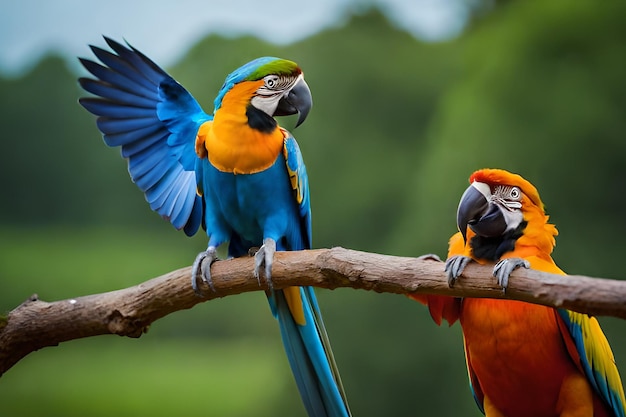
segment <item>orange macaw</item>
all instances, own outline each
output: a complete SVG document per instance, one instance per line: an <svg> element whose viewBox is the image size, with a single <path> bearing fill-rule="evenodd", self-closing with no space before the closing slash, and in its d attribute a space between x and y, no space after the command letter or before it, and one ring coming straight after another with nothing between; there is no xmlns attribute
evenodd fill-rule
<svg viewBox="0 0 626 417"><path fill-rule="evenodd" d="M487 417L515 416L576 417L625 416L625 399L622 383L608 342L595 318L571 311L510 300L413 295L414 299L427 304L434 321L439 325L444 318L452 325L458 319L463 329L466 360L471 388L478 406ZM521 176L497 169L482 169L470 175L470 185L461 198L457 214L458 231L450 240L446 269L451 287L461 275L467 263L472 261L494 266L493 274L505 290L511 272L519 266L565 276L550 257L558 230L548 220L543 204L535 187Z"/></svg>

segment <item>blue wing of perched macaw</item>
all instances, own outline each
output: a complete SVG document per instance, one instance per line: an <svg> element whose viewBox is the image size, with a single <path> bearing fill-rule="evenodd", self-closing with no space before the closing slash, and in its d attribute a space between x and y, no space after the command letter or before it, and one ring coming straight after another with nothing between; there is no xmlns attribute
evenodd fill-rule
<svg viewBox="0 0 626 417"><path fill-rule="evenodd" d="M91 48L103 65L81 58L84 67L97 79L81 78L80 83L85 89L99 97L84 98L79 101L86 109L98 116L97 124L109 146L121 146L123 156L127 159L131 177L145 194L151 208L189 235L194 234L201 224L206 227L210 247L229 241L229 257L246 255L251 247L261 246L267 238L275 240L277 250L298 250L311 248L311 214L307 174L300 150L294 138L261 113L247 106L238 108L246 114L236 112L234 102L239 103L250 83L262 83L250 74L260 74L260 68L269 65L273 72L295 82L302 79L299 67L294 74L287 74L288 70L296 69L294 63L274 58L260 58L243 66L228 76L215 101L214 116L207 115L192 96L165 72L139 51L105 38L115 54L97 47ZM281 290L268 290L267 294L272 312L278 320L285 349L305 407L310 416L350 416L349 409L313 289L309 287L292 287ZM271 131L279 145L273 163L249 173L239 166L232 170L211 161L210 155L227 164L233 150L238 151L237 143L248 134L257 138ZM258 125L236 132L217 125L220 120L247 120ZM218 136L234 141L214 150L205 141ZM284 108L275 113L293 114L291 106L299 100L295 93ZM245 154L232 160L245 163ZM256 150L265 152L265 144Z"/></svg>
<svg viewBox="0 0 626 417"><path fill-rule="evenodd" d="M183 229L188 236L195 234L202 220L202 201L196 192L195 163L197 158L194 148L196 133L201 124L211 119L188 92L159 67L137 50L128 48L106 37L106 42L118 55L94 46L90 48L104 65L85 59L80 59L85 68L99 80L80 78L81 87L101 98L83 98L79 101L87 110L98 116L97 124L108 146L120 146L122 155L128 162L128 168L131 178L144 193L150 207L178 229Z"/></svg>

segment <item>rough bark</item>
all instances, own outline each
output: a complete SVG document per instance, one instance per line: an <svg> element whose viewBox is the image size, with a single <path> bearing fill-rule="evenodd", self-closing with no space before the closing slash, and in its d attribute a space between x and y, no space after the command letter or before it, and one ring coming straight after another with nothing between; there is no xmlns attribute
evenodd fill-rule
<svg viewBox="0 0 626 417"><path fill-rule="evenodd" d="M626 319L626 281L574 276L567 277L520 269L512 273L506 294L497 284L491 273L491 267L469 264L454 288L449 288L442 263L435 260L390 256L338 248L276 253L272 280L275 289L296 285L307 285L330 289L344 287L400 294L417 293L437 294L461 297L484 297L513 299L573 310L594 315L613 316ZM190 281L191 268L183 268L126 289L52 302L41 301L35 294L8 314L6 318L0 318L0 375L29 353L48 346L53 346L65 341L104 334L139 337L152 322L175 311L191 308L200 302L241 293L268 289L263 278L259 284L253 274L253 258L241 258L216 262L210 267L215 292L202 284L203 296L198 296L193 292Z"/></svg>

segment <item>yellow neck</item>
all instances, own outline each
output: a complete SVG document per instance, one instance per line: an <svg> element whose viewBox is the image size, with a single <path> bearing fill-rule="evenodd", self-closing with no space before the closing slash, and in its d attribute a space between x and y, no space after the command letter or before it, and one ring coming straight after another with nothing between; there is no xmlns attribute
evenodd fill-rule
<svg viewBox="0 0 626 417"><path fill-rule="evenodd" d="M224 97L220 108L215 112L213 121L203 124L198 133L197 143L203 142L211 164L221 171L239 174L249 174L262 171L268 168L272 165L283 148L284 138L283 131L278 127L268 134L249 127L246 112L250 99L263 82L263 80L242 82L233 87Z"/></svg>

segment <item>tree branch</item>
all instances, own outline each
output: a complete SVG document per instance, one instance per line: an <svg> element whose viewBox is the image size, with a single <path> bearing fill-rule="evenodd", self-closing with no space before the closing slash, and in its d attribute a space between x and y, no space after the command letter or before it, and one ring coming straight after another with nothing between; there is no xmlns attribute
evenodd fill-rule
<svg viewBox="0 0 626 417"><path fill-rule="evenodd" d="M298 285L304 285L332 289L343 287L399 294L415 293L434 294L462 297L483 297L512 299L568 309L595 315L613 316L626 319L626 281L622 281L576 276L565 277L531 270L515 270L511 276L506 295L491 275L492 268L471 263L453 288L448 288L443 263L434 260L382 255L339 248L304 251L277 253L274 262L272 280L275 288ZM30 352L70 340L104 334L139 337L151 323L175 311L191 308L200 302L246 292L268 289L264 280L260 286L253 274L253 258L239 258L215 263L210 267L215 293L202 284L203 297L196 296L190 285L191 267L183 268L126 289L53 302L40 301L35 295L13 310L4 321L0 319L0 376Z"/></svg>

